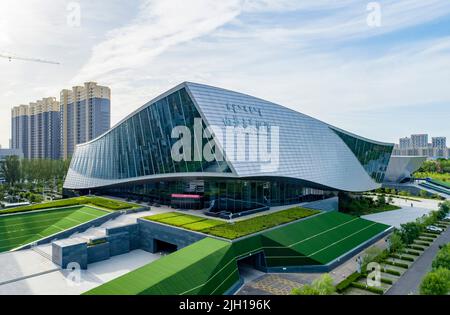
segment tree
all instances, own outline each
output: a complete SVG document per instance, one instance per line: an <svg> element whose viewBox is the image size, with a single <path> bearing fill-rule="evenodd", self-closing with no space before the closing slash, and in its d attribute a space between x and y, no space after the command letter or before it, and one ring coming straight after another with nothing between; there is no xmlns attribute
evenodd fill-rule
<svg viewBox="0 0 450 315"><path fill-rule="evenodd" d="M18 157L16 156L7 156L4 162L1 167L2 172L6 182L7 182L12 186L17 182L19 181L21 177L20 172L20 162Z"/></svg>
<svg viewBox="0 0 450 315"><path fill-rule="evenodd" d="M314 280L311 285L306 284L299 288L293 289L292 292L293 295L330 295L335 293L335 287L333 283L333 278L329 274L325 274L320 277Z"/></svg>
<svg viewBox="0 0 450 315"><path fill-rule="evenodd" d="M432 265L433 269L437 269L442 268L450 269L450 243L449 243L442 247L442 248L438 253L433 261Z"/></svg>
<svg viewBox="0 0 450 315"><path fill-rule="evenodd" d="M382 206L386 204L386 199L384 195L379 195L377 199L377 204L380 206Z"/></svg>
<svg viewBox="0 0 450 315"><path fill-rule="evenodd" d="M402 239L403 243L407 244L411 244L414 240L418 238L422 230L421 225L415 222L408 222L410 223L402 224L399 232Z"/></svg>
<svg viewBox="0 0 450 315"><path fill-rule="evenodd" d="M390 242L390 252L393 253L402 251L405 246L405 243L404 245L401 235L398 233L396 232L392 234L389 240Z"/></svg>
<svg viewBox="0 0 450 315"><path fill-rule="evenodd" d="M426 198L428 196L428 192L424 190L420 190L419 196L423 198Z"/></svg>
<svg viewBox="0 0 450 315"><path fill-rule="evenodd" d="M424 277L420 286L420 294L425 295L445 295L449 293L450 289L450 270L444 268L440 268L436 270L429 273Z"/></svg>

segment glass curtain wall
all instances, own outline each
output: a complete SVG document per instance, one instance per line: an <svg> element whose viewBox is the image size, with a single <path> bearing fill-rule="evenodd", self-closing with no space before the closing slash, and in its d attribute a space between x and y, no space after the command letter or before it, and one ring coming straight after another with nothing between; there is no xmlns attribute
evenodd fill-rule
<svg viewBox="0 0 450 315"><path fill-rule="evenodd" d="M206 160L198 161L187 161L183 160L179 162L173 160L171 154L172 145L179 139L172 139L171 134L174 127L179 126L187 126L191 132L192 156L194 152L194 118L201 118L186 90L182 89L146 107L94 142L78 147L77 152L72 162L72 168L78 172L95 178L108 179L122 179L161 174L192 172L231 172L226 162L218 161L207 162ZM203 139L203 147L208 144L207 139Z"/></svg>
<svg viewBox="0 0 450 315"><path fill-rule="evenodd" d="M376 182L381 183L383 182L387 168L393 149L393 145L382 145L371 143L336 130L332 129L346 144L350 148L366 171Z"/></svg>

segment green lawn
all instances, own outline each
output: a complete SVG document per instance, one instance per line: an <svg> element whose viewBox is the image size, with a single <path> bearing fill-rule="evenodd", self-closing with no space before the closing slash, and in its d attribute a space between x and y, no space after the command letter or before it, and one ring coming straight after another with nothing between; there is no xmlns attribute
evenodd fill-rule
<svg viewBox="0 0 450 315"><path fill-rule="evenodd" d="M226 259L230 251L231 243L210 238L206 238L202 240L129 273L104 284L85 293L85 295L166 295L195 294L221 294L238 280L238 276L236 264L229 264L233 260Z"/></svg>
<svg viewBox="0 0 450 315"><path fill-rule="evenodd" d="M326 264L340 256L374 236L386 230L388 226L337 212L332 212L321 215L277 229L264 233L265 240L265 244L269 245L267 252L268 263L273 265Z"/></svg>
<svg viewBox="0 0 450 315"><path fill-rule="evenodd" d="M327 264L386 230L388 226L337 212L328 212L308 219L283 226L235 242L223 241L211 238L206 238L116 279L106 283L84 294L93 295L119 294L128 295L159 295L198 294L202 295L223 294L239 279L239 273L236 260L263 251L268 267L282 267Z"/></svg>
<svg viewBox="0 0 450 315"><path fill-rule="evenodd" d="M401 209L401 207L395 205L387 204L386 205L373 207L368 208L364 209L361 209L357 211L351 212L344 212L350 215L359 216L367 215L377 213L390 211L397 210Z"/></svg>
<svg viewBox="0 0 450 315"><path fill-rule="evenodd" d="M117 200L110 199L102 197L96 197L82 196L84 197L79 197L59 200L37 204L12 208L0 211L0 216L4 214L33 211L54 208L58 208L79 205L89 205L101 208L107 210L111 211L115 211L129 209L136 207L135 205Z"/></svg>
<svg viewBox="0 0 450 315"><path fill-rule="evenodd" d="M106 215L108 212L84 206L66 208L37 212L31 212L0 216L0 252L8 251L12 249L35 241L100 217Z"/></svg>
<svg viewBox="0 0 450 315"><path fill-rule="evenodd" d="M203 217L173 212L156 215L143 218L144 219L187 229L229 239L234 239L261 231L286 223L311 216L312 215L320 213L320 211L297 207L273 213L259 216L244 220L238 221L232 224L221 220L209 219Z"/></svg>
<svg viewBox="0 0 450 315"><path fill-rule="evenodd" d="M445 181L441 180L432 179L431 182L438 185L444 186L446 188L450 189L450 179L449 181Z"/></svg>

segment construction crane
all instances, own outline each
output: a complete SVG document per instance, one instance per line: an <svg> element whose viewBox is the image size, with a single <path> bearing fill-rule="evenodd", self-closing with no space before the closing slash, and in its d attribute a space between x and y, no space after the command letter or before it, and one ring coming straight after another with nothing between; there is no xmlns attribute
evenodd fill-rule
<svg viewBox="0 0 450 315"><path fill-rule="evenodd" d="M11 62L14 58L14 60L18 60L27 61L44 63L51 64L59 65L61 63L57 62L40 59L30 58L15 56L11 55L3 54L0 53L0 57L8 59Z"/></svg>

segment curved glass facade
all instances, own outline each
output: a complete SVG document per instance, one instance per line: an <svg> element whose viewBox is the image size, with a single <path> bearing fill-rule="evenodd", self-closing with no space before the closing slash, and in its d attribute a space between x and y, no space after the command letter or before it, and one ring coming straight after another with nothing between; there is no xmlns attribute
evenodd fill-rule
<svg viewBox="0 0 450 315"><path fill-rule="evenodd" d="M214 207L228 211L242 211L257 207L296 203L337 191L361 192L378 189L385 176L393 146L357 137L320 121L282 106L240 93L193 83L185 82L145 105L109 131L91 142L77 146L64 185L65 192L86 193L101 193L136 196L140 199L168 204L187 204L198 207ZM248 125L265 126L279 130L279 139L270 139L271 162L275 161L273 170L267 170L261 167L264 162L250 159L221 161L214 159L208 162L200 150L212 144L203 136L196 146L196 131L202 134L206 127L217 127L225 135L231 119L239 127ZM183 145L180 154L192 155L190 159L175 160L172 156L172 151L180 141L180 137L171 138L175 127L181 127L190 130L191 151L187 153ZM234 155L228 147L228 139L215 139L226 157ZM243 146L245 152L250 152L245 140L235 140L236 148ZM271 143L278 144L274 151Z"/></svg>
<svg viewBox="0 0 450 315"><path fill-rule="evenodd" d="M381 183L384 181L385 176L393 148L393 146L381 145L360 139L334 129L332 129L345 143L355 155L358 160L366 171L376 182Z"/></svg>
<svg viewBox="0 0 450 315"><path fill-rule="evenodd" d="M75 154L71 163L71 167L75 172L83 174L90 174L90 177L102 179L122 179L164 174L190 172L230 172L228 165L224 162L212 161L214 162L200 161L184 161L177 162L172 159L171 152L172 147L177 140L171 138L171 132L175 126L185 126L193 131L195 118L201 118L186 90L181 89L146 107L120 124L109 132L92 142L78 146ZM194 133L192 132L191 143L194 143ZM208 143L204 138L202 147Z"/></svg>

